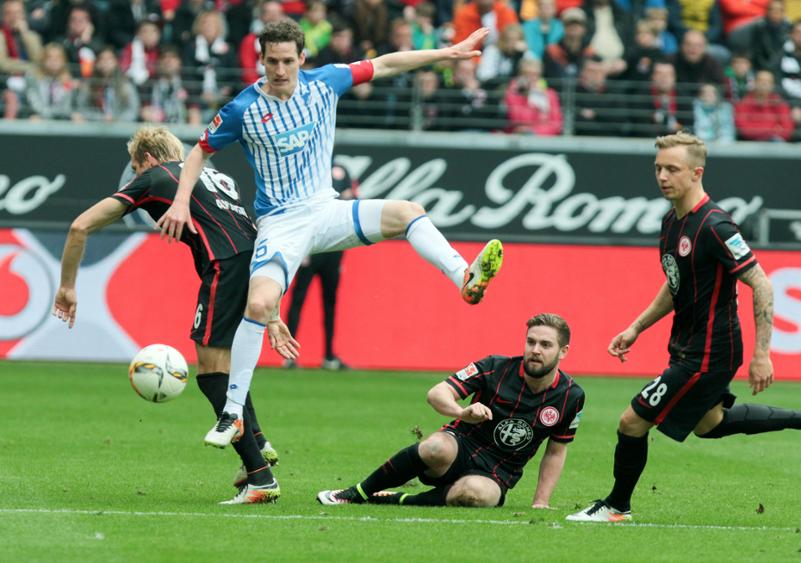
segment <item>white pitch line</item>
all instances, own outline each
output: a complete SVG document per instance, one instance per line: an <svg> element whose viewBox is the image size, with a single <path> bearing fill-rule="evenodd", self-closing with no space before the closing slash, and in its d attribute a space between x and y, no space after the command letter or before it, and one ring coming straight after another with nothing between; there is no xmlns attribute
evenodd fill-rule
<svg viewBox="0 0 801 563"><path fill-rule="evenodd" d="M474 519L454 519L411 517L379 518L372 516L343 516L290 514L286 515L264 514L184 512L157 511L88 510L84 509L0 508L0 514L51 514L146 517L201 517L268 520L296 520L329 521L413 523L456 525L474 524L485 525L525 526L541 524L557 529L577 525L558 522L537 522L533 524L524 517L520 520ZM646 523L631 522L627 523L606 524L607 527L624 528L689 529L719 531L738 531L799 532L799 527L736 526ZM532 518L537 515L532 513Z"/></svg>

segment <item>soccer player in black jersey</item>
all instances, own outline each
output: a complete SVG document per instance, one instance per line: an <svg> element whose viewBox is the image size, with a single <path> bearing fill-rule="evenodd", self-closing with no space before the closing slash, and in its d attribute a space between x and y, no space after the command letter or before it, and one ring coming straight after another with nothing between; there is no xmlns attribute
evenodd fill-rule
<svg viewBox="0 0 801 563"><path fill-rule="evenodd" d="M238 189L231 178L213 169L205 168L192 197L193 220L198 234L185 231L180 240L191 248L196 270L201 282L191 338L196 342L198 361L198 385L219 416L224 406L230 360L230 346L244 307L249 276L249 265L256 233L253 223L240 205ZM53 314L74 326L77 305L76 278L88 235L112 223L133 210L141 207L156 221L171 204L177 188L183 154L183 143L165 128L144 127L137 131L127 145L136 177L118 191L83 212L72 224L66 240L62 260L61 284L56 294ZM261 432L252 404L248 399L242 439L234 446L244 464L235 478L235 485L241 489L238 495L222 504L244 504L275 501L281 494L269 466L277 461L277 454ZM268 326L271 342L287 358L296 358L298 345L277 317Z"/></svg>
<svg viewBox="0 0 801 563"><path fill-rule="evenodd" d="M773 294L770 282L731 218L705 193L702 183L707 149L700 139L686 132L656 138L655 174L663 196L672 203L672 209L664 216L659 244L660 260L666 279L653 301L628 328L613 338L607 351L624 362L639 334L673 311L673 323L668 349L670 356L668 368L634 397L620 420L614 460L614 487L607 497L568 517L572 521L613 522L631 519L630 498L647 461L648 432L654 426L670 438L681 442L692 432L701 438L718 438L738 433L753 434L801 427L801 413L757 404L734 405L735 397L729 392L729 384L743 360L742 337L738 318L736 285L738 279L752 288L756 334L754 352L749 368L749 384L754 395L766 389L773 381L773 368L769 355L773 313Z"/></svg>
<svg viewBox="0 0 801 563"><path fill-rule="evenodd" d="M559 364L569 350L570 329L564 319L554 314L540 314L528 320L524 355L516 357L490 356L468 365L428 391L428 402L438 413L455 419L425 439L398 452L363 481L343 490L319 492L318 502L328 505L369 502L383 504L426 505L432 506L447 505L486 507L503 505L507 491L520 480L525 465L534 455L543 441L549 440L540 464L539 478L532 504L533 508L547 508L565 462L568 444L573 440L580 420L584 403L584 392L574 380L559 369ZM435 488L415 495L384 490L402 485L414 477ZM472 395L470 406L462 407L457 401Z"/></svg>

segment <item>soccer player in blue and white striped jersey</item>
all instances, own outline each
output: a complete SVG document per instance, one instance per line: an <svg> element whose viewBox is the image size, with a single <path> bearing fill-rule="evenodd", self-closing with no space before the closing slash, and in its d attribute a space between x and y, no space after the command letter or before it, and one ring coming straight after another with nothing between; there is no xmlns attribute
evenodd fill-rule
<svg viewBox="0 0 801 563"><path fill-rule="evenodd" d="M206 444L223 447L240 436L243 406L260 352L266 324L278 318L278 304L306 255L366 245L404 235L418 254L448 276L459 289L465 302L477 304L503 262L501 241L491 240L470 266L435 227L419 204L406 201L363 200L339 201L332 187L331 170L337 100L349 87L367 81L388 77L441 61L469 59L481 54L475 48L489 32L482 27L461 43L444 49L398 52L346 65L328 65L310 71L300 70L304 62L304 34L297 24L289 20L268 24L259 37L266 76L245 89L215 116L185 161L174 203L159 222L163 234L171 238L180 238L184 226L195 232L189 208L192 189L208 156L236 141L242 146L255 175L257 190L255 206L258 236L252 260L247 309L234 338L227 401L222 417L206 437Z"/></svg>

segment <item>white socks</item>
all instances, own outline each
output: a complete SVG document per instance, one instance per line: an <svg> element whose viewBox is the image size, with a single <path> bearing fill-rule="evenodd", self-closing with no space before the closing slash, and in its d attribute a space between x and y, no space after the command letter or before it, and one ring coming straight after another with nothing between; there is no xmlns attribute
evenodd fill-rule
<svg viewBox="0 0 801 563"><path fill-rule="evenodd" d="M459 253L452 247L441 233L433 224L427 215L423 215L411 221L406 231L406 238L420 256L444 273L458 288L462 287L464 280L464 273L468 265Z"/></svg>
<svg viewBox="0 0 801 563"><path fill-rule="evenodd" d="M243 317L235 333L232 347L230 375L228 380L227 401L223 410L228 413L237 414L241 419L243 415L243 409L257 362L261 353L264 332L266 327L262 324Z"/></svg>

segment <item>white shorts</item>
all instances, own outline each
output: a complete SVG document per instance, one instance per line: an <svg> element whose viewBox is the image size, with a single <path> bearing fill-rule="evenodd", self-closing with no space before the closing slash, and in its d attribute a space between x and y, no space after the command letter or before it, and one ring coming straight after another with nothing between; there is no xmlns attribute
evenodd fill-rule
<svg viewBox="0 0 801 563"><path fill-rule="evenodd" d="M257 220L258 233L250 268L250 277L263 276L274 280L286 291L303 260L307 255L341 250L371 244L383 240L381 233L381 215L385 200L344 200L334 199L293 207L282 213L262 217Z"/></svg>

